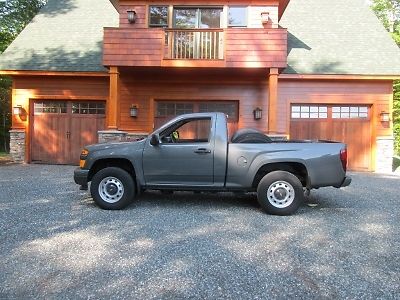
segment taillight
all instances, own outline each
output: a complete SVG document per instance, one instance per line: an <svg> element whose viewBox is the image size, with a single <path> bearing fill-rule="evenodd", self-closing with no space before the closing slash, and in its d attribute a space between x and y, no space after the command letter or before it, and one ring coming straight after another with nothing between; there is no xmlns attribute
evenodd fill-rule
<svg viewBox="0 0 400 300"><path fill-rule="evenodd" d="M340 158L342 165L344 171L346 172L347 168L347 148L345 148L340 151Z"/></svg>

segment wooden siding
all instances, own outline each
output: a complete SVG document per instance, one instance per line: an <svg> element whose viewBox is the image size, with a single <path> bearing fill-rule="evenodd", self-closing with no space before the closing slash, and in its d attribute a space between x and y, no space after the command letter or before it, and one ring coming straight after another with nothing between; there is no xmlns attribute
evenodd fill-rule
<svg viewBox="0 0 400 300"><path fill-rule="evenodd" d="M144 29L104 28L104 47L103 64L107 66L129 66L144 67L151 66L155 67L164 65L173 66L208 67L252 68L285 68L287 65L287 29L236 29L232 28L224 30L225 42L225 55L223 60L212 61L198 60L190 60L190 64L185 64L185 60L171 60L177 63L168 65L169 60L164 60L165 30L156 28Z"/></svg>

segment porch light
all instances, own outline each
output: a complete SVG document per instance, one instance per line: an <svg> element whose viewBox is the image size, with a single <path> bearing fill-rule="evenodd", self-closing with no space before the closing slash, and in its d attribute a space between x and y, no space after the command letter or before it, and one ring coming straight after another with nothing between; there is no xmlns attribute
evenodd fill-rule
<svg viewBox="0 0 400 300"><path fill-rule="evenodd" d="M19 115L19 116L23 114L23 109L21 105L17 105L13 107L13 114L15 115Z"/></svg>
<svg viewBox="0 0 400 300"><path fill-rule="evenodd" d="M390 120L390 114L388 112L382 111L380 114L380 121L383 122L389 122Z"/></svg>
<svg viewBox="0 0 400 300"><path fill-rule="evenodd" d="M137 18L137 14L135 10L129 10L127 11L128 21L129 23L133 24L135 23Z"/></svg>
<svg viewBox="0 0 400 300"><path fill-rule="evenodd" d="M270 18L269 17L270 13L268 12L261 12L261 20L262 24L266 24L268 23Z"/></svg>
<svg viewBox="0 0 400 300"><path fill-rule="evenodd" d="M257 120L258 120L262 118L262 109L258 107L253 111L254 119Z"/></svg>
<svg viewBox="0 0 400 300"><path fill-rule="evenodd" d="M130 109L130 116L133 117L137 117L138 113L138 106L136 105L132 105Z"/></svg>

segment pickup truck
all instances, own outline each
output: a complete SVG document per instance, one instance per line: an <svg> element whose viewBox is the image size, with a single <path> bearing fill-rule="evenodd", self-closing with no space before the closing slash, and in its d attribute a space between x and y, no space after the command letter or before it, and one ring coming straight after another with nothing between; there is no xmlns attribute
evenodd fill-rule
<svg viewBox="0 0 400 300"><path fill-rule="evenodd" d="M229 141L226 116L222 113L196 113L178 116L150 134L147 138L134 142L88 145L82 152L80 158L80 167L74 171L74 181L85 189L91 180L90 192L97 205L104 209L122 209L129 205L141 192L148 189L166 191L223 191L256 192L259 203L267 213L279 215L293 214L303 202L305 193L315 188L331 186L338 188L348 186L352 179L346 175L347 153L346 144L326 141L272 141L269 137L254 129L242 129L235 133Z"/></svg>

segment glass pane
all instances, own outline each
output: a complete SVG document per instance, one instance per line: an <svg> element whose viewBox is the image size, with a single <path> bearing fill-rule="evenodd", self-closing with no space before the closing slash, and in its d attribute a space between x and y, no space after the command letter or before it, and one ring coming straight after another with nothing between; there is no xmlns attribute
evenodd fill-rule
<svg viewBox="0 0 400 300"><path fill-rule="evenodd" d="M358 107L351 107L350 110L350 112L354 113L358 113Z"/></svg>
<svg viewBox="0 0 400 300"><path fill-rule="evenodd" d="M342 113L345 112L349 112L350 110L350 108L348 107L341 107L341 111Z"/></svg>
<svg viewBox="0 0 400 300"><path fill-rule="evenodd" d="M310 118L314 118L314 119L318 118L318 113L310 113Z"/></svg>
<svg viewBox="0 0 400 300"><path fill-rule="evenodd" d="M309 112L309 107L307 106L302 106L301 108L301 112Z"/></svg>
<svg viewBox="0 0 400 300"><path fill-rule="evenodd" d="M341 116L341 118L349 118L349 113L342 113Z"/></svg>
<svg viewBox="0 0 400 300"><path fill-rule="evenodd" d="M222 8L204 8L200 9L200 16L201 14L200 21L200 28L221 28L221 24Z"/></svg>
<svg viewBox="0 0 400 300"><path fill-rule="evenodd" d="M180 28L187 28L185 29L192 28L197 28L197 12L198 10L194 8L178 8L174 10L174 23L175 27Z"/></svg>
<svg viewBox="0 0 400 300"><path fill-rule="evenodd" d="M320 108L319 106L319 111L322 112L327 112L327 107L325 106L321 106Z"/></svg>
<svg viewBox="0 0 400 300"><path fill-rule="evenodd" d="M318 107L314 106L311 106L310 108L310 112L318 112Z"/></svg>
<svg viewBox="0 0 400 300"><path fill-rule="evenodd" d="M366 107L359 107L359 112L362 113L367 113L368 112L368 108Z"/></svg>
<svg viewBox="0 0 400 300"><path fill-rule="evenodd" d="M309 113L308 112L306 113L301 113L301 118L309 118Z"/></svg>
<svg viewBox="0 0 400 300"><path fill-rule="evenodd" d="M340 118L340 113L335 112L333 113L332 114L332 118L336 119Z"/></svg>
<svg viewBox="0 0 400 300"><path fill-rule="evenodd" d="M332 112L337 113L341 112L340 111L340 107L332 107Z"/></svg>
<svg viewBox="0 0 400 300"><path fill-rule="evenodd" d="M245 7L229 7L229 14L228 21L228 25L233 27L237 26L238 27L246 27L247 25L247 8Z"/></svg>
<svg viewBox="0 0 400 300"><path fill-rule="evenodd" d="M350 118L358 118L358 112L353 112L351 113L350 114Z"/></svg>
<svg viewBox="0 0 400 300"><path fill-rule="evenodd" d="M167 27L168 25L168 6L150 6L150 11L149 13L150 17L149 24L150 26L159 27Z"/></svg>
<svg viewBox="0 0 400 300"><path fill-rule="evenodd" d="M360 112L359 115L360 118L367 118L368 117L368 113Z"/></svg>
<svg viewBox="0 0 400 300"><path fill-rule="evenodd" d="M300 112L300 106L293 106L292 108L292 112Z"/></svg>
<svg viewBox="0 0 400 300"><path fill-rule="evenodd" d="M296 112L293 112L292 114L292 118L300 118L300 113Z"/></svg>
<svg viewBox="0 0 400 300"><path fill-rule="evenodd" d="M328 118L327 117L327 113L319 113L319 118L324 119Z"/></svg>

